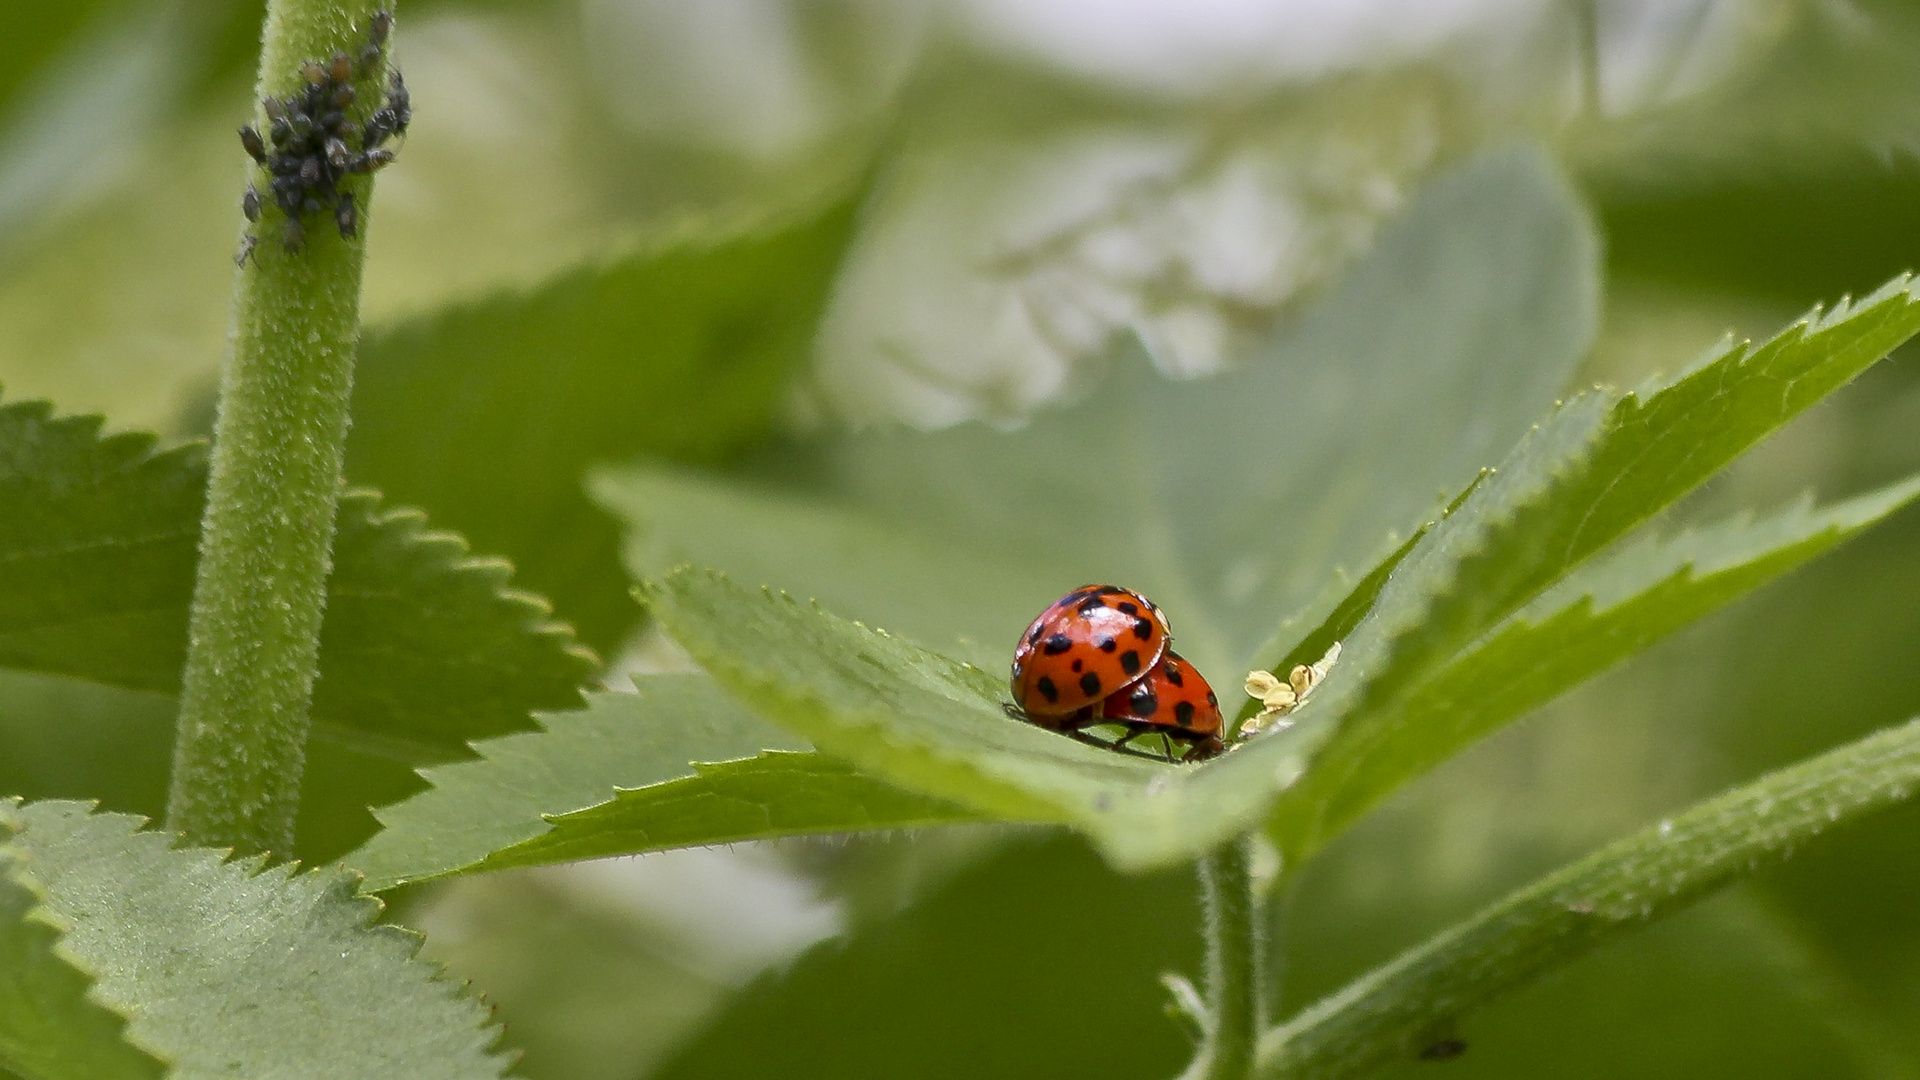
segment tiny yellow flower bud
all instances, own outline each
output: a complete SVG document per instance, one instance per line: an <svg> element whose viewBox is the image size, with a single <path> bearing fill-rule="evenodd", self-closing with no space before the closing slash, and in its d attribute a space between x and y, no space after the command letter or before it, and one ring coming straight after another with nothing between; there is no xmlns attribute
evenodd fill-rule
<svg viewBox="0 0 1920 1080"><path fill-rule="evenodd" d="M1263 670L1254 670L1246 676L1244 687L1248 696L1263 700L1276 689L1282 686L1280 681L1273 673Z"/></svg>

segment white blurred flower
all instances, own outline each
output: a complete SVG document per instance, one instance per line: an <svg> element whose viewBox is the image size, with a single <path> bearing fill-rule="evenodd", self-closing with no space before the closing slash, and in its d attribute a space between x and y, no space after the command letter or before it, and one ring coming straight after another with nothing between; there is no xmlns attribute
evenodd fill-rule
<svg viewBox="0 0 1920 1080"><path fill-rule="evenodd" d="M775 162L809 150L825 138L880 108L910 71L926 24L926 4L907 0L583 0L583 17L593 70L615 115L636 133L665 137L763 162Z"/></svg>
<svg viewBox="0 0 1920 1080"><path fill-rule="evenodd" d="M858 423L899 417L921 427L940 427L974 417L1016 423L1037 406L1072 391L1078 369L1127 335L1136 336L1167 375L1188 378L1218 370L1298 288L1364 249L1379 218L1400 203L1406 178L1430 161L1438 141L1434 118L1413 99L1369 114L1370 130L1356 137L1326 126L1276 130L1261 136L1214 137L1200 125L1092 126L1031 139L978 136L908 145L869 205L867 218L844 263L818 342L817 377L822 396L837 413Z"/></svg>
<svg viewBox="0 0 1920 1080"><path fill-rule="evenodd" d="M1567 5L1548 0L1101 0L953 0L955 23L979 44L1129 90L1184 97L1203 96L1243 87L1310 80L1345 70L1386 65L1420 57L1463 37L1539 19L1546 10Z"/></svg>

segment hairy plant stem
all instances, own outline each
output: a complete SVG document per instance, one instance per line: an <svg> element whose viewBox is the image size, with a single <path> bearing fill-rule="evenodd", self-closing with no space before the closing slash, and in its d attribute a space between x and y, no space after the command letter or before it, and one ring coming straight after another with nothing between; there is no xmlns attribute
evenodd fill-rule
<svg viewBox="0 0 1920 1080"><path fill-rule="evenodd" d="M1253 1066L1262 1010L1261 969L1265 955L1249 842L1243 838L1228 842L1202 857L1199 864L1204 906L1206 942L1204 999L1207 1010L1204 1041L1195 1061L1182 1080L1246 1080Z"/></svg>
<svg viewBox="0 0 1920 1080"><path fill-rule="evenodd" d="M336 513L358 329L368 183L354 190L362 212L361 238L343 239L325 222L311 220L299 250L282 249L279 212L270 208L256 227L262 241L237 272L230 353L224 366L166 822L192 842L285 856L291 851ZM269 0L256 97L286 95L302 84L301 64L364 43L375 0ZM362 101L375 99L384 85L384 71L367 71L355 85ZM271 178L258 167L248 177L264 193Z"/></svg>
<svg viewBox="0 0 1920 1080"><path fill-rule="evenodd" d="M1642 927L1774 862L1826 831L1907 801L1920 791L1920 719L1825 753L1716 796L1525 887L1319 1002L1260 1037L1258 1075L1275 1080L1335 1080L1367 1074L1397 1059L1448 1057L1466 1047L1452 1033L1459 1019L1505 993L1627 931Z"/></svg>

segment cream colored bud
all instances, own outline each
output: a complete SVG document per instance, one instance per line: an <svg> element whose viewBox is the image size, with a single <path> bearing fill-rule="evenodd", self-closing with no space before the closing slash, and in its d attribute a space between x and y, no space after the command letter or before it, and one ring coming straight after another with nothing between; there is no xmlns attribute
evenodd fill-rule
<svg viewBox="0 0 1920 1080"><path fill-rule="evenodd" d="M1254 670L1246 676L1244 687L1246 694L1253 698L1264 700L1268 694L1284 685L1273 673L1263 670Z"/></svg>

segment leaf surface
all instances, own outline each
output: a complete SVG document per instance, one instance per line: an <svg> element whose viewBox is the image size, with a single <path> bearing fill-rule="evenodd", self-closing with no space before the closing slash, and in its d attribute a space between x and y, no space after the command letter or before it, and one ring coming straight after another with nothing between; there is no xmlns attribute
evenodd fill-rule
<svg viewBox="0 0 1920 1080"><path fill-rule="evenodd" d="M87 997L92 980L60 951L61 930L44 914L45 890L23 865L22 853L9 846L0 846L0 1069L31 1080L156 1080L165 1074L165 1064L123 1039L124 1018Z"/></svg>
<svg viewBox="0 0 1920 1080"><path fill-rule="evenodd" d="M178 689L206 476L205 449L197 444L157 451L151 435L101 435L98 417L55 417L45 402L0 406L0 543L0 666L170 693ZM509 588L507 563L471 558L461 537L431 530L417 511L384 509L374 494L354 491L342 499L314 703L317 736L409 762L465 756L465 741L527 727L526 711L578 704L578 687L598 663L538 597Z"/></svg>
<svg viewBox="0 0 1920 1080"><path fill-rule="evenodd" d="M553 599L595 648L612 649L638 617L620 568L617 527L581 493L581 475L595 462L647 455L707 464L722 461L762 434L793 373L808 357L814 330L851 224L852 202L843 200L802 219L774 224L724 241L654 245L601 265L573 270L526 292L495 296L373 331L363 343L356 373L346 475L432 512L481 547L511 557L527 584Z"/></svg>
<svg viewBox="0 0 1920 1080"><path fill-rule="evenodd" d="M1855 535L1920 496L1920 477L1816 510L1805 503L1760 520L1741 517L1669 537L1640 537L1581 569L1474 646L1379 709L1348 717L1340 733L1328 742L1300 782L1280 795L1272 818L1277 842L1298 858L1311 853L1408 780L1426 772L1466 746L1663 637L1771 581Z"/></svg>
<svg viewBox="0 0 1920 1080"><path fill-rule="evenodd" d="M785 835L908 827L969 819L955 807L889 787L810 751L808 745L738 705L703 675L650 675L635 679L637 693L592 693L586 711L542 715L543 730L475 744L481 760L423 769L431 789L376 813L386 828L346 861L366 874L370 891L444 875Z"/></svg>
<svg viewBox="0 0 1920 1080"><path fill-rule="evenodd" d="M1091 746L1009 717L1003 678L787 597L745 592L711 570L683 569L649 592L649 605L678 642L738 699L832 755L904 789L958 804L990 819L1070 823L1087 833L1114 862L1136 868L1183 859L1252 823L1277 790L1298 776L1321 729L1305 727L1260 741L1258 753L1238 752L1199 766L1177 765Z"/></svg>
<svg viewBox="0 0 1920 1080"><path fill-rule="evenodd" d="M1317 626L1357 573L1514 442L1559 394L1592 337L1597 311L1598 245L1579 203L1540 153L1508 149L1472 163L1427 189L1343 282L1233 372L1172 384L1130 356L1086 399L1010 432L972 423L933 434L899 431L822 438L777 448L762 463L761 476L800 493L774 497L757 484L640 472L600 476L595 494L630 523L627 563L637 578L657 577L684 560L719 567L746 584L768 583L963 658L1003 661L1020 629L1045 605L1084 581L1113 581L1143 590L1168 612L1184 655L1222 682L1241 673L1264 641ZM922 564L929 589L902 589L892 583ZM943 604L924 601L964 576L973 583ZM876 559L884 537L906 538Z"/></svg>
<svg viewBox="0 0 1920 1080"><path fill-rule="evenodd" d="M10 809L18 846L46 890L46 912L66 927L62 950L96 974L95 998L129 1015L128 1036L172 1061L174 1077L496 1078L509 1061L488 1051L496 1036L487 1007L413 958L419 938L396 928L371 925L380 905L356 894L359 877L337 868L298 874L290 865L261 870L255 860L231 862L211 849L174 849L168 835L140 830L137 817L90 813L86 804L51 802Z"/></svg>

